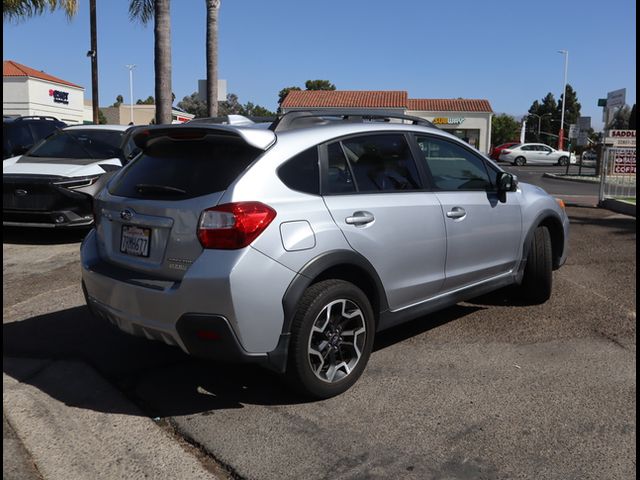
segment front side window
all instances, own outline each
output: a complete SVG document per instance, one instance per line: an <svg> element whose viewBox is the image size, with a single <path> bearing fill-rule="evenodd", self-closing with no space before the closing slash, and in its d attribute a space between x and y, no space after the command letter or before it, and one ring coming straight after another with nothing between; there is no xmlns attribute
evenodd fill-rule
<svg viewBox="0 0 640 480"><path fill-rule="evenodd" d="M383 134L381 135L369 135L347 139L341 142L343 154L347 159L358 192L374 192L407 191L422 189L422 185L408 144L403 134ZM337 150L338 143L328 146Z"/></svg>
<svg viewBox="0 0 640 480"><path fill-rule="evenodd" d="M425 162L432 175L434 185L437 189L446 191L487 190L492 188L492 184L483 160L466 149L452 142L428 136L417 136L417 142L424 155Z"/></svg>

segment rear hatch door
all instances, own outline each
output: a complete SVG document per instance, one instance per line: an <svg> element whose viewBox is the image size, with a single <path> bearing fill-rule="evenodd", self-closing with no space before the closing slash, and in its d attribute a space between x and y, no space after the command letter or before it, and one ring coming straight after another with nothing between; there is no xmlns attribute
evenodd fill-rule
<svg viewBox="0 0 640 480"><path fill-rule="evenodd" d="M96 200L96 222L101 256L109 262L133 271L159 279L180 280L191 265L204 250L197 237L198 222L202 211L218 204L225 191L259 155L275 141L275 137L270 130L258 135L259 139L230 128L218 127L161 126L142 130L133 136L142 153L115 175Z"/></svg>

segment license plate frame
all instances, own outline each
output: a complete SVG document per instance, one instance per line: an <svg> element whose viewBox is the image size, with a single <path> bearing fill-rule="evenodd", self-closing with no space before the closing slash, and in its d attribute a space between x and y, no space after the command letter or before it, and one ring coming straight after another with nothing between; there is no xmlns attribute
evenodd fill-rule
<svg viewBox="0 0 640 480"><path fill-rule="evenodd" d="M120 241L120 252L130 256L136 257L149 258L151 251L151 241L152 229L130 225L122 225Z"/></svg>

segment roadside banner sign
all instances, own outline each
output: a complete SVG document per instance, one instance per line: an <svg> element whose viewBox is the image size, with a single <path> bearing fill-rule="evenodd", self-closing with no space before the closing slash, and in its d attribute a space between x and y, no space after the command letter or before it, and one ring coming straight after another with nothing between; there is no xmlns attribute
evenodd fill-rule
<svg viewBox="0 0 640 480"><path fill-rule="evenodd" d="M636 149L625 148L623 149L616 149L614 155L613 174L622 175L636 175Z"/></svg>
<svg viewBox="0 0 640 480"><path fill-rule="evenodd" d="M591 127L591 117L589 116L580 116L578 120L578 126L581 131L586 131L590 129Z"/></svg>
<svg viewBox="0 0 640 480"><path fill-rule="evenodd" d="M616 107L620 107L625 105L626 97L626 89L625 88L609 92L608 92L607 96L606 107L607 109Z"/></svg>
<svg viewBox="0 0 640 480"><path fill-rule="evenodd" d="M605 139L605 144L608 145L619 148L621 147L632 148L636 148L636 130L610 130L607 137Z"/></svg>
<svg viewBox="0 0 640 480"><path fill-rule="evenodd" d="M571 138L577 138L579 131L577 124L570 124L569 132L568 137Z"/></svg>

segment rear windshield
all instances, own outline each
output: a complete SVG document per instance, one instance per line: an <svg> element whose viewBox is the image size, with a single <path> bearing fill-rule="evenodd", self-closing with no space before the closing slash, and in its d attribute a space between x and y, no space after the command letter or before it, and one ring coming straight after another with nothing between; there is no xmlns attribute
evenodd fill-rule
<svg viewBox="0 0 640 480"><path fill-rule="evenodd" d="M248 145L240 138L232 135L207 135L204 139L188 140L172 140L167 138L159 139L145 149L142 154L120 172L116 180L110 185L109 192L114 195L133 198L180 199L191 198L225 190L257 157L262 151Z"/></svg>
<svg viewBox="0 0 640 480"><path fill-rule="evenodd" d="M41 157L75 159L86 159L101 160L122 157L121 145L124 131L116 131L92 129L74 129L72 130L60 130L37 145L28 152L29 157Z"/></svg>

